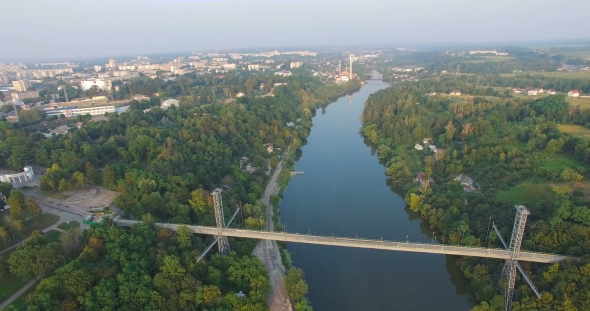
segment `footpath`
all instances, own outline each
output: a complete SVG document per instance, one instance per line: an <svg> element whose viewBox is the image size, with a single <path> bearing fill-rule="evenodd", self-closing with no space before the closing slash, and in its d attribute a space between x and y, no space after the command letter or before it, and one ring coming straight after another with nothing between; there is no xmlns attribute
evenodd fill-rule
<svg viewBox="0 0 590 311"><path fill-rule="evenodd" d="M282 262L279 248L275 240L260 240L257 245L253 253L258 258L262 260L269 276L270 290L268 297L268 303L271 311L280 311L284 310L289 311L293 310L284 283L285 268ZM272 232L274 231L274 223L273 219L274 211L270 199L271 195L279 194L279 187L277 180L282 168L282 160L278 164L265 190L262 200L267 209L266 230Z"/></svg>

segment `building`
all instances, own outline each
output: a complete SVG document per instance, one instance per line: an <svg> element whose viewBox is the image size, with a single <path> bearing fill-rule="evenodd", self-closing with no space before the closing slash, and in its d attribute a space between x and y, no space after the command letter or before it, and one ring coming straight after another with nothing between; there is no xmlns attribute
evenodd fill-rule
<svg viewBox="0 0 590 311"><path fill-rule="evenodd" d="M416 144L415 147L416 150L422 151L424 149L422 145L418 144Z"/></svg>
<svg viewBox="0 0 590 311"><path fill-rule="evenodd" d="M290 76L293 74L289 71L283 70L281 71L275 72L275 75L286 77L284 76Z"/></svg>
<svg viewBox="0 0 590 311"><path fill-rule="evenodd" d="M534 96L538 95L538 90L536 89L530 89L532 90L527 90L526 93L526 95L530 96Z"/></svg>
<svg viewBox="0 0 590 311"><path fill-rule="evenodd" d="M111 105L106 106L84 107L71 106L54 109L46 109L45 111L47 116L59 116L62 114L66 117L74 117L78 115L103 115L106 113L115 113L116 111L115 106Z"/></svg>
<svg viewBox="0 0 590 311"><path fill-rule="evenodd" d="M13 174L6 174L0 175L0 182L5 182L13 184L18 184L23 182L24 181L32 180L34 176L33 168L29 166L25 166L23 170L25 170L21 173Z"/></svg>
<svg viewBox="0 0 590 311"><path fill-rule="evenodd" d="M17 101L27 99L32 99L39 98L39 92L37 91L24 91L26 92L22 92L12 93L11 95L13 99L13 100Z"/></svg>
<svg viewBox="0 0 590 311"><path fill-rule="evenodd" d="M160 106L161 109L165 110L172 106L177 107L179 107L179 100L175 99L168 99L164 101L163 100Z"/></svg>
<svg viewBox="0 0 590 311"><path fill-rule="evenodd" d="M253 64L249 64L248 66L248 70L252 70L250 71L254 70L256 71L260 70L260 65Z"/></svg>
<svg viewBox="0 0 590 311"><path fill-rule="evenodd" d="M569 91L567 95L569 96L567 97L578 97L580 96L580 92L577 90L572 90L570 91Z"/></svg>
<svg viewBox="0 0 590 311"><path fill-rule="evenodd" d="M272 153L274 149L273 145L272 143L268 143L267 146L267 151L268 153Z"/></svg>
<svg viewBox="0 0 590 311"><path fill-rule="evenodd" d="M88 90L94 86L97 86L99 90L108 91L111 89L111 83L109 80L99 79L93 79L95 80L91 80L81 81L80 83L83 91L87 91Z"/></svg>
<svg viewBox="0 0 590 311"><path fill-rule="evenodd" d="M12 81L12 84L14 88L17 92L26 92L27 90L28 84L26 80L15 80L17 81Z"/></svg>
<svg viewBox="0 0 590 311"><path fill-rule="evenodd" d="M556 94L556 90L555 89L551 89L547 91L547 94L551 95L555 95Z"/></svg>
<svg viewBox="0 0 590 311"><path fill-rule="evenodd" d="M513 92L518 93L522 93L522 89L518 87L514 88L513 87Z"/></svg>
<svg viewBox="0 0 590 311"><path fill-rule="evenodd" d="M291 62L290 66L291 70L293 68L299 68L302 64L302 62Z"/></svg>
<svg viewBox="0 0 590 311"><path fill-rule="evenodd" d="M98 65L95 65L94 68L95 72L100 72L102 70L102 66Z"/></svg>
<svg viewBox="0 0 590 311"><path fill-rule="evenodd" d="M450 92L449 95L452 96L459 96L461 95L461 91L459 90L454 90Z"/></svg>

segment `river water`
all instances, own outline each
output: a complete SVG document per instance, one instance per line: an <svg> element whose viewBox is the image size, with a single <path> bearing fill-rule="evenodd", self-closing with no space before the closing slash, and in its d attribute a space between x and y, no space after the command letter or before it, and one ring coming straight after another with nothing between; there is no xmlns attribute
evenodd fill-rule
<svg viewBox="0 0 590 311"><path fill-rule="evenodd" d="M324 109L318 109L310 135L296 164L296 170L306 173L292 178L280 204L281 220L288 232L370 238L422 242L435 242L432 231L417 215L406 208L405 202L385 175L386 168L380 163L373 146L365 142L359 131L361 127L360 117L364 103L370 94L387 87L385 83L378 81L371 81L351 96L342 97ZM352 311L367 310L371 311L412 310L462 311L470 309L464 281L450 256L427 254L288 243L287 247L292 256L294 266L303 269L309 286L309 297L315 311Z"/></svg>

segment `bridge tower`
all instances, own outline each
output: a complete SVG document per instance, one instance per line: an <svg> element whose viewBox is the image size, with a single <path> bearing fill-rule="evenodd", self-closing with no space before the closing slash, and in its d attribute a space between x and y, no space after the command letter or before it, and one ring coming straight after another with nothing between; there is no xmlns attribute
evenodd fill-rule
<svg viewBox="0 0 590 311"><path fill-rule="evenodd" d="M517 261L522 241L524 235L524 231L528 215L530 215L530 211L523 205L516 205L517 212L512 233L509 249L508 250L512 252L511 259L507 260L503 269L503 275L505 272L507 279L505 302L505 307L506 311L512 311L512 301L514 292L516 273L517 268L519 265Z"/></svg>
<svg viewBox="0 0 590 311"><path fill-rule="evenodd" d="M218 241L218 247L220 254L225 255L229 254L230 248L229 243L227 237L222 235L222 231L225 227L225 223L224 218L222 200L222 191L220 188L216 188L211 194L213 198L214 204L216 222L216 226L218 230L218 235L217 233Z"/></svg>

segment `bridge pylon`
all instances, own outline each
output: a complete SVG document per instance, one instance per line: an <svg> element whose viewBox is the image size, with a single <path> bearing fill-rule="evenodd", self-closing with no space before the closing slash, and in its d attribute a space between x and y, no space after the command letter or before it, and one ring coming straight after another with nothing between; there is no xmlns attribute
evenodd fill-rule
<svg viewBox="0 0 590 311"><path fill-rule="evenodd" d="M227 237L222 234L223 229L225 228L225 224L223 211L222 198L222 191L220 188L216 188L211 194L213 198L216 222L216 226L218 230L217 239L218 237L218 245L219 253L223 255L229 254L230 250L230 246Z"/></svg>
<svg viewBox="0 0 590 311"><path fill-rule="evenodd" d="M517 211L512 233L510 244L508 250L512 252L511 259L507 260L503 269L503 274L506 274L507 279L505 299L505 311L512 311L512 303L515 285L516 272L518 265L519 267L518 260L519 254L528 215L530 215L530 211L523 205L516 205L515 207Z"/></svg>

